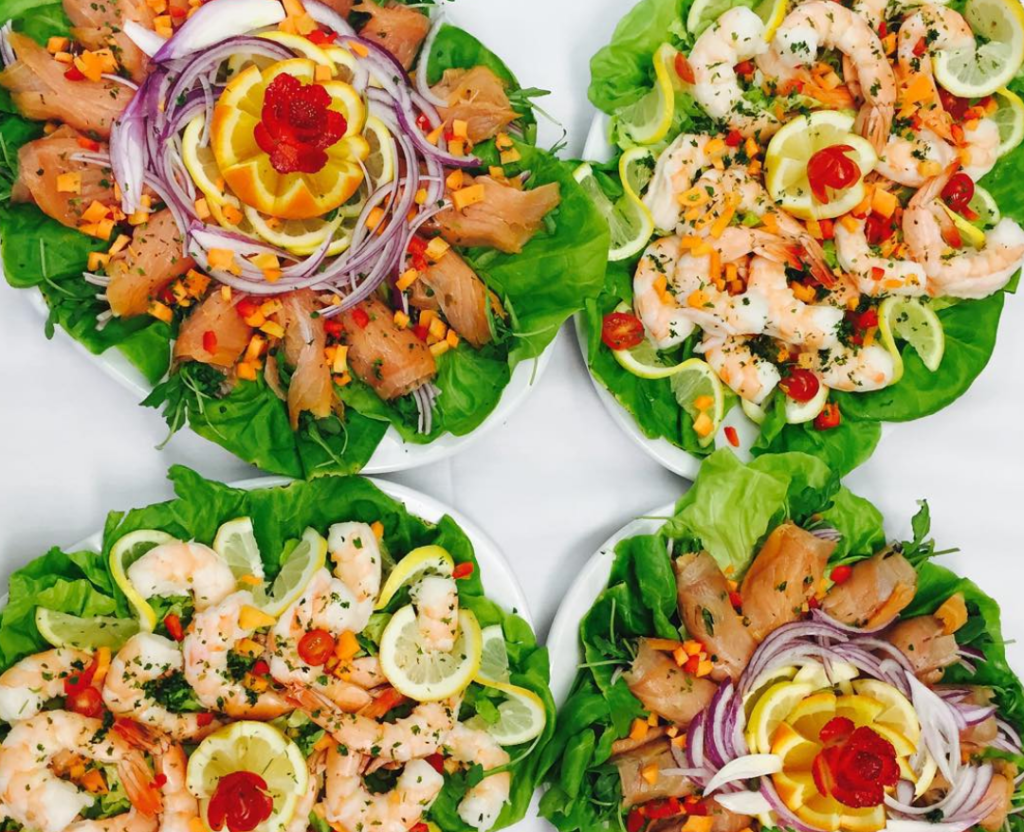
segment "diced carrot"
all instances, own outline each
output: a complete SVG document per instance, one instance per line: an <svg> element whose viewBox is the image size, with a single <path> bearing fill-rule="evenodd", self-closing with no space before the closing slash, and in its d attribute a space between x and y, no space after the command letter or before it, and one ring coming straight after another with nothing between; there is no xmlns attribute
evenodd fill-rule
<svg viewBox="0 0 1024 832"><path fill-rule="evenodd" d="M645 739L647 737L649 730L649 726L646 721L636 717L633 722L629 734L630 738L636 741Z"/></svg>
<svg viewBox="0 0 1024 832"><path fill-rule="evenodd" d="M967 621L968 613L963 595L958 592L947 598L935 613L935 617L941 621L946 634L950 635L958 631Z"/></svg>
<svg viewBox="0 0 1024 832"><path fill-rule="evenodd" d="M452 197L454 205L457 210L462 211L473 205L483 201L485 197L484 185L478 184L472 186L461 188L453 192Z"/></svg>
<svg viewBox="0 0 1024 832"><path fill-rule="evenodd" d="M880 187L876 187L873 192L872 199L872 210L877 213L887 218L891 217L898 206L898 200L896 196Z"/></svg>

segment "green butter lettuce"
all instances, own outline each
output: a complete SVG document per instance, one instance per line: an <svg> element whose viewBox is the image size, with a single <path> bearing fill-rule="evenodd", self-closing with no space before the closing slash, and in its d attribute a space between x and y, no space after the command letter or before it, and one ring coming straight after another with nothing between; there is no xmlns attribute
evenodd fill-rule
<svg viewBox="0 0 1024 832"><path fill-rule="evenodd" d="M207 479L179 465L169 472L177 496L169 501L125 512L110 512L104 528L101 552L64 552L55 548L15 572L10 579L9 602L0 615L0 670L4 670L23 657L49 648L35 627L34 616L37 605L81 616L108 615L131 617L129 605L112 578L107 564L110 550L120 537L140 529L160 529L177 538L210 544L221 524L241 516L250 516L268 578L274 578L281 566L281 556L308 526L324 533L332 523L348 520L383 524L383 547L397 560L416 547L432 544L445 547L456 563L477 563L472 541L452 518L446 515L435 524L422 520L366 479L355 477L330 477L245 492ZM475 614L482 627L501 624L505 636L512 683L531 690L543 700L548 718L544 732L534 745L510 747L512 784L510 799L499 817L497 829L523 818L538 781L540 753L555 731L555 709L548 686L549 673L547 649L540 647L531 628L516 610L506 611L487 598L478 567L472 573L458 582L460 603ZM471 784L465 775L447 776L445 788L427 815L446 832L471 832L458 816L457 807ZM460 717L464 720L473 716L475 698L486 699L474 684L469 691ZM408 591L401 591L382 612L383 619L408 602Z"/></svg>
<svg viewBox="0 0 1024 832"><path fill-rule="evenodd" d="M839 428L819 432L811 425L786 425L780 406L771 413L751 451L756 454L796 451L816 454L842 475L868 459L879 441L881 421L904 422L928 416L948 406L964 394L985 367L995 346L1000 317L1007 295L1014 293L1019 275L1003 290L985 299L961 301L938 312L946 337L946 352L937 372L928 372L911 346L903 344L904 376L895 386L867 394L833 393L843 415ZM632 276L640 257L608 265L604 294L586 309L590 371L632 415L645 437L665 439L695 456L705 458L711 449L701 447L692 429L692 420L676 403L669 381L639 379L621 367L599 340L601 320L621 302L632 302ZM618 110L640 99L654 84L652 57L659 46L667 40L685 50L692 42L683 22L693 0L640 0L618 25L609 43L592 57L589 99L599 110L614 117ZM1024 168L1024 146L1019 146L1000 160L980 182L994 197L1004 215L1024 223L1024 206L1016 189ZM692 106L678 107L671 137L684 130L701 131L706 128L695 119ZM617 164L603 166L600 181L613 199L618 194ZM681 347L664 356L671 364L689 356L700 337L698 333ZM1016 78L1009 86L1017 93L1024 91L1024 79ZM687 104L680 96L676 104Z"/></svg>
<svg viewBox="0 0 1024 832"><path fill-rule="evenodd" d="M819 458L798 452L764 456L744 466L729 450L718 450L706 460L693 486L677 504L674 514L655 534L638 535L621 541L616 547L609 581L581 622L579 634L585 657L569 696L560 709L555 737L543 753L540 768L547 790L541 801L540 813L562 831L620 828L621 787L616 769L610 762L612 742L628 734L632 720L648 714L616 670L631 660L630 644L642 635L680 639L675 580L668 551L670 544L676 553L702 547L712 554L723 569L732 568L734 577L740 578L770 531L786 520L810 529L825 524L841 534L831 562L855 562L886 547L882 515L870 502L850 492ZM1024 721L1024 687L1007 663L998 604L973 583L934 563L935 544L927 539L930 521L926 503L913 521L914 540L898 544L918 572L918 592L903 618L934 612L952 593L963 592L970 620L956 635L961 646L980 649L986 657L974 673L957 666L948 669L944 681L990 685L994 689L1001 716L1019 729ZM1023 829L1018 816L1009 816L1013 832Z"/></svg>
<svg viewBox="0 0 1024 832"><path fill-rule="evenodd" d="M408 443L426 444L446 433L461 436L473 432L495 410L518 362L539 358L564 321L601 292L608 235L606 224L571 175L571 169L552 154L535 146L536 125L529 99L541 91L521 90L509 67L468 32L445 24L436 38L427 68L430 81L437 82L445 69L485 65L509 84L513 106L521 115L520 163L505 166L508 175L529 171L529 188L556 181L561 187L561 205L547 217L544 226L517 256L478 248L465 251L466 258L507 309L508 319L495 321L495 341L478 350L465 343L439 358L436 384L440 392L430 433L418 433L419 414L412 398L383 402L368 386L357 381L337 391L346 413L317 420L303 413L297 432L290 429L286 406L263 381L239 383L225 396L220 389L223 377L196 367L171 371L171 345L177 329L148 316L111 320L100 329L95 318L107 308L96 296L100 290L80 278L89 253L109 246L46 218L35 206L9 203L10 184L17 178L17 148L42 134L42 126L19 117L6 92L0 89L0 253L7 282L17 288L40 288L51 312L46 327L48 337L58 325L95 354L118 349L156 388L143 404L160 409L173 432L187 425L197 433L265 471L297 477L354 473L366 465L390 426ZM15 27L40 41L71 28L59 3L30 0L0 0L0 20L14 19ZM475 149L487 165L500 163L492 141Z"/></svg>

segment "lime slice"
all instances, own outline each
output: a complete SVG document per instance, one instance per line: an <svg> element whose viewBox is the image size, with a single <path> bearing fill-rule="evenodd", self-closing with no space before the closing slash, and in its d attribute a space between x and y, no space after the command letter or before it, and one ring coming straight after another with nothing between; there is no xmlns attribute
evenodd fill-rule
<svg viewBox="0 0 1024 832"><path fill-rule="evenodd" d="M770 753L773 736L780 723L789 715L793 708L812 692L812 685L787 681L778 683L769 688L758 700L754 706L746 727L746 739L752 753Z"/></svg>
<svg viewBox="0 0 1024 832"><path fill-rule="evenodd" d="M1024 59L1024 9L1017 0L969 0L962 12L980 44L958 49L938 50L933 57L933 68L936 81L949 92L959 97L976 98L991 95L1008 84L1018 72Z"/></svg>
<svg viewBox="0 0 1024 832"><path fill-rule="evenodd" d="M671 381L672 389L679 404L690 416L696 426L702 414L710 418L711 424L707 432L699 436L699 443L703 448L713 443L725 413L725 390L720 380L713 370L705 361L691 357L682 363L672 377ZM703 397L711 397L713 404L704 410L697 408L696 403Z"/></svg>
<svg viewBox="0 0 1024 832"><path fill-rule="evenodd" d="M1006 88L995 91L994 96L999 108L991 117L997 124L999 131L1000 143L997 151L1000 158L1017 147L1024 138L1024 101L1018 95Z"/></svg>
<svg viewBox="0 0 1024 832"><path fill-rule="evenodd" d="M266 723L251 721L239 721L218 730L204 739L189 758L186 777L188 790L200 800L200 811L207 828L211 828L207 815L210 800L223 776L240 771L248 771L260 775L266 782L268 791L274 802L273 814L267 820L255 827L254 832L275 832L285 827L294 816L298 801L308 790L308 772L305 760L297 745L276 728Z"/></svg>
<svg viewBox="0 0 1024 832"><path fill-rule="evenodd" d="M830 388L823 384L819 384L818 390L814 397L805 402L799 402L786 395L785 400L785 416L788 424L802 424L811 421L817 417L824 408L830 392Z"/></svg>
<svg viewBox="0 0 1024 832"><path fill-rule="evenodd" d="M302 594L314 574L325 566L328 546L326 540L312 528L307 528L302 537L274 581L269 594L260 586L253 592L254 602L259 608L270 616L277 617Z"/></svg>
<svg viewBox="0 0 1024 832"><path fill-rule="evenodd" d="M543 732L547 717L543 701L536 693L525 688L505 683L491 683L480 681L486 686L503 692L507 698L497 706L499 720L492 725L478 716L470 719L467 723L472 727L487 731L501 746L514 746L532 741Z"/></svg>
<svg viewBox="0 0 1024 832"><path fill-rule="evenodd" d="M482 653L480 666L476 679L482 683L507 683L510 677L508 657L503 629L499 623L481 629L482 643Z"/></svg>
<svg viewBox="0 0 1024 832"><path fill-rule="evenodd" d="M944 354L945 338L941 321L933 310L918 299L893 296L883 301L879 308L879 334L883 344L893 356L896 363L896 372L892 383L898 381L903 371L902 360L894 340L899 339L911 344L929 371L935 372L940 365Z"/></svg>
<svg viewBox="0 0 1024 832"><path fill-rule="evenodd" d="M769 143L765 158L766 175L765 183L773 199L792 214L803 219L818 219L833 218L848 212L863 200L865 193L863 177L872 171L877 162L877 155L869 142L853 132L854 116L845 112L822 110L792 119L778 131ZM819 202L812 194L807 174L807 165L811 157L820 150L835 145L848 145L854 150L846 156L856 161L862 176L855 184L837 194L827 203Z"/></svg>
<svg viewBox="0 0 1024 832"><path fill-rule="evenodd" d="M466 609L459 610L459 630L452 651L427 650L423 646L414 608L410 603L396 612L382 634L379 650L380 667L390 683L403 695L420 702L446 699L463 691L475 678L480 666L482 651L482 638L480 628L474 615Z"/></svg>
<svg viewBox="0 0 1024 832"><path fill-rule="evenodd" d="M645 205L627 194L614 203L606 196L595 177L590 163L584 163L575 170L573 175L607 222L611 233L611 240L608 258L610 262L625 259L640 252L646 245L654 231L654 221Z"/></svg>
<svg viewBox="0 0 1024 832"><path fill-rule="evenodd" d="M969 244L976 249L982 249L985 245L985 233L976 225L951 209L943 202L939 201L938 203L949 217L960 234L963 243Z"/></svg>
<svg viewBox="0 0 1024 832"><path fill-rule="evenodd" d="M35 617L35 622L38 630L45 640L54 647L68 647L89 651L102 647L107 647L117 651L129 638L139 632L139 623L135 619L98 616L85 618L37 606Z"/></svg>
<svg viewBox="0 0 1024 832"><path fill-rule="evenodd" d="M624 131L636 144L649 145L662 141L667 135L671 126L675 110L675 74L674 63L677 52L671 44L663 43L653 56L655 76L655 86L638 101L620 109L616 116Z"/></svg>
<svg viewBox="0 0 1024 832"><path fill-rule="evenodd" d="M754 10L765 24L764 40L770 41L785 16L787 4L785 0L725 0L695 0L689 11L686 22L687 31L696 38L726 11L733 7L741 5Z"/></svg>
<svg viewBox="0 0 1024 832"><path fill-rule="evenodd" d="M116 583L137 613L141 630L151 632L155 629L157 622L156 613L127 577L128 567L151 549L174 540L172 536L164 532L156 530L139 530L124 535L114 545L109 556L111 573Z"/></svg>
<svg viewBox="0 0 1024 832"><path fill-rule="evenodd" d="M422 576L429 575L451 576L455 563L451 556L444 548L434 545L428 545L412 550L398 562L387 578L374 609L380 610L385 607L403 586L417 582Z"/></svg>
<svg viewBox="0 0 1024 832"><path fill-rule="evenodd" d="M986 189L979 185L975 185L975 191L967 207L978 217L972 223L983 229L990 228L997 224L1001 218L1001 212L995 199Z"/></svg>
<svg viewBox="0 0 1024 832"><path fill-rule="evenodd" d="M200 146L199 142L205 121L204 115L198 115L189 122L182 136L182 154L183 162L194 183L203 193L210 205L222 206L230 200L225 192L221 174L212 150L208 145Z"/></svg>
<svg viewBox="0 0 1024 832"><path fill-rule="evenodd" d="M212 548L228 565L236 579L255 578L262 580L264 576L264 566L254 534L252 522L248 516L225 522L218 530L213 543ZM253 583L247 582L243 588L252 589Z"/></svg>

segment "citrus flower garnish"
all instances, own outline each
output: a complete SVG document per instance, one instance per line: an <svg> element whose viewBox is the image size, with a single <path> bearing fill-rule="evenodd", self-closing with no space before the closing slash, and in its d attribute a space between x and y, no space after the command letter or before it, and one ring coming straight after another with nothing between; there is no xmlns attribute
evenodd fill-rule
<svg viewBox="0 0 1024 832"><path fill-rule="evenodd" d="M278 173L317 173L328 163L328 155L323 151L341 139L347 128L345 117L339 112L328 109L332 99L321 84L304 84L292 75L283 72L275 78L266 89L262 111L262 119L255 129L254 136L259 147L270 156L271 164Z"/></svg>

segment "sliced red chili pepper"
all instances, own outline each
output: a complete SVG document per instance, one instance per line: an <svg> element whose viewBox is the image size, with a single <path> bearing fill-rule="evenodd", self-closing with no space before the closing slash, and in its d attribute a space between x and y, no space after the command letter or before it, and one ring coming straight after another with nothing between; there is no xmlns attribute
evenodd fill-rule
<svg viewBox="0 0 1024 832"><path fill-rule="evenodd" d="M270 666L265 660L261 659L255 662L250 671L251 675L258 677L264 677L270 673Z"/></svg>
<svg viewBox="0 0 1024 832"><path fill-rule="evenodd" d="M602 327L602 342L612 350L632 349L637 346L644 340L644 330L642 322L634 315L622 312L612 312L604 317Z"/></svg>
<svg viewBox="0 0 1024 832"><path fill-rule="evenodd" d="M182 641L184 637L184 633L181 621L179 616L173 613L165 616L163 624L171 638L178 642ZM216 343L212 348L206 347L206 339L204 335L204 348L209 352L213 352L216 348Z"/></svg>
<svg viewBox="0 0 1024 832"><path fill-rule="evenodd" d="M740 447L740 442L738 434L736 430L733 426L725 426L724 433L725 437L732 447Z"/></svg>
<svg viewBox="0 0 1024 832"><path fill-rule="evenodd" d="M643 828L646 822L639 808L635 807L627 814L626 827L627 832L640 832Z"/></svg>
<svg viewBox="0 0 1024 832"><path fill-rule="evenodd" d="M828 189L841 190L853 185L861 177L859 165L845 154L854 151L850 145L833 145L815 152L808 161L807 168L808 180L814 197L821 203L829 203L830 197Z"/></svg>
<svg viewBox="0 0 1024 832"><path fill-rule="evenodd" d="M72 694L80 690L90 687L98 666L97 660L93 659L90 664L81 671L67 676L64 680L64 690L66 694Z"/></svg>
<svg viewBox="0 0 1024 832"><path fill-rule="evenodd" d="M788 397L798 402L808 402L817 395L820 388L820 382L817 376L810 370L799 367L789 369L789 375L783 378L779 383L780 388L785 392Z"/></svg>
<svg viewBox="0 0 1024 832"><path fill-rule="evenodd" d="M691 84L695 83L695 76L692 68L685 56L681 53L677 53L675 60L675 69L678 76L685 82Z"/></svg>
<svg viewBox="0 0 1024 832"><path fill-rule="evenodd" d="M833 402L828 402L825 406L820 414L815 418L814 423L815 428L820 431L828 430L837 427L841 421L841 414L838 404Z"/></svg>
<svg viewBox="0 0 1024 832"><path fill-rule="evenodd" d="M841 584L848 580L852 573L852 567L848 565L840 565L833 568L830 574L830 577L833 582L837 584Z"/></svg>
<svg viewBox="0 0 1024 832"><path fill-rule="evenodd" d="M730 603L734 608L738 610L742 608L742 597L738 591L732 590L734 591L730 591L729 596Z"/></svg>
<svg viewBox="0 0 1024 832"><path fill-rule="evenodd" d="M682 810L682 806L676 797L669 797L664 799L650 801L644 805L646 818L653 820L668 818L681 814Z"/></svg>
<svg viewBox="0 0 1024 832"><path fill-rule="evenodd" d="M969 175L961 171L953 174L941 192L941 196L950 209L959 213L965 209L975 194L975 184Z"/></svg>
<svg viewBox="0 0 1024 832"><path fill-rule="evenodd" d="M324 328L327 335L334 338L340 338L344 332L344 328L341 322L333 318L324 319Z"/></svg>
<svg viewBox="0 0 1024 832"><path fill-rule="evenodd" d="M475 568L473 562L466 562L456 565L452 572L452 577L457 580L466 578L473 574Z"/></svg>
<svg viewBox="0 0 1024 832"><path fill-rule="evenodd" d="M197 715L196 720L198 727L205 727L211 725L214 719L214 714L207 712L202 712Z"/></svg>
<svg viewBox="0 0 1024 832"><path fill-rule="evenodd" d="M368 313L362 307L358 307L353 310L352 315L354 321L360 328L365 329L368 325L370 321Z"/></svg>

